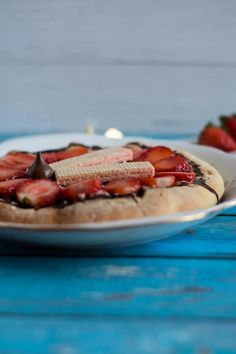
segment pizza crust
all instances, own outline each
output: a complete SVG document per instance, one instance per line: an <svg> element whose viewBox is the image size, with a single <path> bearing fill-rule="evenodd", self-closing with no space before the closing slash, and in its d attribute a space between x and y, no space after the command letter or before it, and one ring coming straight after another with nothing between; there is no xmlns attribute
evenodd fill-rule
<svg viewBox="0 0 236 354"><path fill-rule="evenodd" d="M194 210L214 206L217 202L216 195L204 187L196 184L192 184L184 186L178 186L167 188L155 188L157 189L147 188L143 197L133 196L111 198L105 199L105 198L89 200L72 204L63 208L50 207L36 210L32 209L24 209L4 202L0 202L0 221L30 224L76 224L136 218L159 215L169 214ZM189 153L181 151L180 153L198 164L204 174L205 183L214 190L221 199L224 192L224 183L221 176L213 166Z"/></svg>

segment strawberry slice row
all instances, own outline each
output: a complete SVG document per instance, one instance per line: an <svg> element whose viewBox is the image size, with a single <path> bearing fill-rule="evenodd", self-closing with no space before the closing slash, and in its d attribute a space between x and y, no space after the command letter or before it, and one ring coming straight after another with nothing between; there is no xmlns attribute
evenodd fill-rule
<svg viewBox="0 0 236 354"><path fill-rule="evenodd" d="M112 195L119 196L129 195L138 191L142 186L146 186L154 188L158 188L169 187L175 184L175 177L173 176L149 178L140 180L136 179L125 179L112 181L103 186L100 180L98 179L89 180L74 184L64 188L60 187L54 182L48 179L37 179L39 180L24 179L12 180L0 182L0 198L9 199L15 199L23 205L38 208L55 205L59 200L66 200L70 202L73 202L93 197L97 195L106 196Z"/></svg>
<svg viewBox="0 0 236 354"><path fill-rule="evenodd" d="M35 155L33 154L20 152L16 151L11 151L13 152L10 152L2 158L1 162L5 163L6 166L17 167L17 166L26 167L30 166L33 162L35 158Z"/></svg>
<svg viewBox="0 0 236 354"><path fill-rule="evenodd" d="M148 149L139 156L138 160L142 160L151 162L155 168L155 177L160 178L169 177L164 184L167 183L167 187L174 185L175 181L192 182L195 180L196 176L192 169L192 167L187 158L181 155L177 154L169 148L162 146L157 146ZM159 180L156 181L154 177L150 179L146 179L147 186L154 187L158 187L158 183L161 184Z"/></svg>
<svg viewBox="0 0 236 354"><path fill-rule="evenodd" d="M35 158L36 157L32 154L23 153L19 152L11 152L6 155L0 160L0 181L3 181L17 178L21 178L25 177L25 173L27 168L31 165Z"/></svg>
<svg viewBox="0 0 236 354"><path fill-rule="evenodd" d="M97 195L106 196L112 195L119 196L129 195L138 191L143 186L155 188L164 188L174 186L177 178L174 175L162 175L158 177L138 179L123 179L110 182L104 185L102 185L100 180L96 179L84 181L79 183L73 184L65 188L60 187L54 182L49 179L37 179L39 180L24 179L12 180L0 182L0 198L9 199L15 199L23 205L38 208L55 205L58 201L63 200L73 202L97 196Z"/></svg>
<svg viewBox="0 0 236 354"><path fill-rule="evenodd" d="M10 152L1 159L0 160L0 181L3 181L12 179L21 178L25 177L26 170L31 166L35 159L35 155L34 154L15 151ZM77 156L87 153L89 150L87 147L74 145L75 146L71 146L64 150L56 152L43 153L43 157L44 157L47 163L50 163Z"/></svg>
<svg viewBox="0 0 236 354"><path fill-rule="evenodd" d="M13 152L6 155L0 162L0 180L8 180L0 183L0 198L10 198L18 200L21 204L32 207L38 208L55 205L58 201L63 200L72 202L94 197L98 195L105 196L113 195L118 196L129 195L136 192L143 186L154 188L165 188L173 186L180 181L193 182L196 177L188 160L181 155L177 155L173 150L162 146L158 146L145 150L138 158L139 161L150 161L155 168L156 173L155 177L138 179L132 178L126 178L109 182L103 186L98 178L73 184L65 188L61 187L55 182L49 179L24 179L24 173L36 156L32 154ZM82 146L71 146L65 151L46 153L44 155L48 162L54 159L62 159L89 152L87 148Z"/></svg>

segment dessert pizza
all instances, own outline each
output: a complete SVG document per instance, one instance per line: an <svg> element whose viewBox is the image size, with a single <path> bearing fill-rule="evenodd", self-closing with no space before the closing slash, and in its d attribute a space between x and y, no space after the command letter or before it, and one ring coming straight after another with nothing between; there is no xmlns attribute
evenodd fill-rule
<svg viewBox="0 0 236 354"><path fill-rule="evenodd" d="M137 218L188 211L212 206L218 203L224 192L224 183L220 174L208 163L185 151L176 151L164 146L146 146L135 142L119 147L102 148L98 146L89 147L81 144L73 143L65 148L58 150L33 153L17 151L11 151L0 159L0 221L35 224L73 224Z"/></svg>

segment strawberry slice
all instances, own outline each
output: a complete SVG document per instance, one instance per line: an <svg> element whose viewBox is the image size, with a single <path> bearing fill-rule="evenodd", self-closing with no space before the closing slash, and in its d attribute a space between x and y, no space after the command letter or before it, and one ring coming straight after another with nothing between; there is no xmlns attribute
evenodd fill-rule
<svg viewBox="0 0 236 354"><path fill-rule="evenodd" d="M94 197L98 192L102 190L102 185L100 179L90 179L92 180L87 180L76 183L69 186L61 189L62 198L70 201L84 200L86 197Z"/></svg>
<svg viewBox="0 0 236 354"><path fill-rule="evenodd" d="M0 181L8 180L10 179L21 178L25 177L25 173L27 168L31 165L35 158L35 155L21 152L13 151L11 152L10 152L6 155L0 160Z"/></svg>
<svg viewBox="0 0 236 354"><path fill-rule="evenodd" d="M19 184L27 180L25 179L14 179L16 180L11 180L0 182L0 197L3 198L12 198L15 196L16 188Z"/></svg>
<svg viewBox="0 0 236 354"><path fill-rule="evenodd" d="M26 169L24 168L17 168L2 166L0 166L0 181L4 181L18 178L22 178L25 177L25 173Z"/></svg>
<svg viewBox="0 0 236 354"><path fill-rule="evenodd" d="M225 129L236 141L236 114L232 114L231 116L224 116L220 117L221 123L222 128Z"/></svg>
<svg viewBox="0 0 236 354"><path fill-rule="evenodd" d="M174 185L175 183L175 176L165 176L158 177L142 178L140 181L142 185L147 186L153 188L161 188L170 187Z"/></svg>
<svg viewBox="0 0 236 354"><path fill-rule="evenodd" d="M191 172L192 170L192 168L187 159L183 156L179 155L175 155L161 160L153 164L156 170L156 172L166 172L170 171L181 172Z"/></svg>
<svg viewBox="0 0 236 354"><path fill-rule="evenodd" d="M43 158L48 164L53 163L58 161L57 153L55 152L44 152L46 153L42 153L42 156Z"/></svg>
<svg viewBox="0 0 236 354"><path fill-rule="evenodd" d="M71 146L70 146L64 150L52 152L47 152L42 154L43 157L47 163L51 163L59 161L73 157L79 156L88 152L89 150L90 149L84 146L79 146L73 145Z"/></svg>
<svg viewBox="0 0 236 354"><path fill-rule="evenodd" d="M156 172L156 176L162 178L160 177L164 177L173 176L174 177L176 181L191 182L195 181L196 175L194 172L177 172L171 171L169 172Z"/></svg>
<svg viewBox="0 0 236 354"><path fill-rule="evenodd" d="M66 151L76 154L75 156L77 156L81 155L85 153L87 153L91 150L87 147L82 145L73 145L73 144L68 147L67 147Z"/></svg>
<svg viewBox="0 0 236 354"><path fill-rule="evenodd" d="M19 202L25 205L34 207L35 208L39 208L47 206L51 206L56 203L60 192L59 186L54 182L48 179L36 179L34 180L27 180L19 184L16 188L16 195Z"/></svg>
<svg viewBox="0 0 236 354"><path fill-rule="evenodd" d="M6 166L13 167L19 167L17 166L24 167L29 167L33 162L35 158L35 155L33 154L26 153L14 151L10 152L6 155L3 157L2 161L8 165Z"/></svg>
<svg viewBox="0 0 236 354"><path fill-rule="evenodd" d="M199 144L204 145L205 145L217 148L227 152L230 151L235 151L236 149L236 141L232 138L230 134L222 129L223 128L212 126L214 125L207 125L200 134L198 141Z"/></svg>
<svg viewBox="0 0 236 354"><path fill-rule="evenodd" d="M140 161L148 161L152 163L154 163L158 161L169 157L174 155L174 151L167 147L163 146L156 146L148 149L141 154L137 160Z"/></svg>
<svg viewBox="0 0 236 354"><path fill-rule="evenodd" d="M89 152L89 149L87 147L83 146L73 146L73 145L69 147L64 151L59 151L56 153L57 157L57 161L59 161L73 157L79 156Z"/></svg>
<svg viewBox="0 0 236 354"><path fill-rule="evenodd" d="M137 179L122 179L118 180L115 180L108 183L103 187L105 191L109 193L109 194L118 195L126 195L134 193L140 189L141 185L140 181Z"/></svg>

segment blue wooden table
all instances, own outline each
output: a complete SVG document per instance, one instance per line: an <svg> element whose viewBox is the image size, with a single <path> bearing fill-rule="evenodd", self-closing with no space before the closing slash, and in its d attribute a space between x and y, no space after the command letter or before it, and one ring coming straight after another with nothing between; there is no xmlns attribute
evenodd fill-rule
<svg viewBox="0 0 236 354"><path fill-rule="evenodd" d="M232 209L202 225L165 240L146 245L122 249L92 250L60 249L26 245L1 241L0 249L0 353L24 353L93 354L168 353L189 354L236 353L236 209Z"/></svg>

